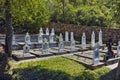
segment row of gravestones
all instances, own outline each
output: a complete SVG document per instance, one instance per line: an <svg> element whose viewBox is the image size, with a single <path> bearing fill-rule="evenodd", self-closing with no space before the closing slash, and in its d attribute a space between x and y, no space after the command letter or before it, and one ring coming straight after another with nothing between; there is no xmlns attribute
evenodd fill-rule
<svg viewBox="0 0 120 80"><path fill-rule="evenodd" d="M71 51L75 51L75 44L74 35L72 31L71 33L71 37L69 42L69 34L68 32L65 32L65 42L63 40L63 36L61 32L60 35L58 44L59 50L58 48L59 52L59 53L64 52L64 49L65 43L70 42L71 43L69 43L71 47ZM102 32L100 29L99 35L99 46L98 47L98 43L96 46L95 43L95 35L94 31L92 32L91 39L91 47L94 47L94 64L99 64L99 60L100 56L99 51L99 47L100 46L102 46ZM43 34L43 31L41 27L40 32L38 38L38 43L41 43L42 45L42 54L49 54L49 43L47 38L42 38ZM25 37L25 45L23 47L23 54L26 53L28 53L30 50L30 46L31 42L30 39L30 35L27 33ZM85 49L86 49L86 38L85 33L83 33L82 40L82 48ZM54 29L52 29L50 36L51 37L51 36L53 37L49 39L51 40L50 41L50 42L54 42L53 38L54 38L55 34ZM120 55L120 41L119 44L117 48L119 57ZM47 27L46 31L46 35L48 35L49 37L49 31ZM15 36L13 36L13 40L14 44L16 44L15 40Z"/></svg>
<svg viewBox="0 0 120 80"><path fill-rule="evenodd" d="M46 28L46 35L43 34L43 32L42 28L40 28L39 33L38 40L38 44L41 43L43 43L43 38L47 38L47 39L49 42L50 43L56 43L55 38L56 35L55 34L54 28L52 28L50 36L49 34L49 30L50 29ZM70 45L70 41L72 41L72 40L74 36L72 31L71 33L71 37L72 38L69 40L69 34L66 30L65 35L65 43L67 46ZM85 33L83 33L81 42L83 50L84 49L86 49L86 38ZM94 47L95 45L95 34L93 30L91 37L91 47ZM28 32L27 31L25 38L25 43L30 44L31 44L31 38ZM102 42L102 32L100 29L99 36L99 44L101 47L103 43ZM17 45L16 42L15 35L13 35L12 45ZM44 37L44 36L45 36L46 37Z"/></svg>
<svg viewBox="0 0 120 80"><path fill-rule="evenodd" d="M65 45L71 45L71 50L74 51L75 49L75 44L74 35L72 31L71 34L71 38L69 42L69 33L67 32L65 32L65 41L64 43L62 34L60 34L59 45L58 44L60 51L63 51L64 45L65 42ZM43 32L42 28L40 28L39 33L38 39L38 43L43 43ZM82 40L82 48L85 49L86 49L86 38L85 33L83 33ZM30 37L29 33L26 33L25 40L25 44L31 45L29 44L31 44ZM54 38L55 34L54 28L53 28L50 35L50 39L49 41L50 43L54 42ZM91 46L94 47L95 45L95 35L94 30L91 36ZM102 32L100 29L99 36L99 45L102 46ZM12 44L15 45L16 45L15 37L13 34L13 39ZM46 28L46 35L48 35L49 37L49 30L50 29Z"/></svg>

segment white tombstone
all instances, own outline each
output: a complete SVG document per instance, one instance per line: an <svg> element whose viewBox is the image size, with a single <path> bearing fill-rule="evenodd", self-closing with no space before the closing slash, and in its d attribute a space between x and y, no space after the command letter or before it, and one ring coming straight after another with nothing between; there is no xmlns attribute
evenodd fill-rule
<svg viewBox="0 0 120 80"><path fill-rule="evenodd" d="M43 35L43 29L41 28L40 27L39 34Z"/></svg>
<svg viewBox="0 0 120 80"><path fill-rule="evenodd" d="M49 40L50 38L50 43L53 43L54 41L54 36L51 32L50 36Z"/></svg>
<svg viewBox="0 0 120 80"><path fill-rule="evenodd" d="M86 37L85 33L83 33L82 38L82 43L81 41L82 45L82 48L85 49L86 49Z"/></svg>
<svg viewBox="0 0 120 80"><path fill-rule="evenodd" d="M31 44L30 37L29 33L27 31L25 38L25 43L30 44Z"/></svg>
<svg viewBox="0 0 120 80"><path fill-rule="evenodd" d="M65 35L65 41L68 42L69 40L69 34L66 30Z"/></svg>
<svg viewBox="0 0 120 80"><path fill-rule="evenodd" d="M13 33L12 41L12 45L16 45L16 41L15 36Z"/></svg>
<svg viewBox="0 0 120 80"><path fill-rule="evenodd" d="M74 39L74 34L75 33L71 32L71 39L69 40L73 41Z"/></svg>
<svg viewBox="0 0 120 80"><path fill-rule="evenodd" d="M44 38L42 46L42 54L49 54L49 44L46 38Z"/></svg>
<svg viewBox="0 0 120 80"><path fill-rule="evenodd" d="M52 28L51 33L52 36L56 35L55 34L54 28Z"/></svg>
<svg viewBox="0 0 120 80"><path fill-rule="evenodd" d="M49 30L50 29L46 28L46 35L49 35Z"/></svg>
<svg viewBox="0 0 120 80"><path fill-rule="evenodd" d="M43 38L41 34L39 34L38 39L38 43L43 43Z"/></svg>
<svg viewBox="0 0 120 80"><path fill-rule="evenodd" d="M26 43L23 47L23 57L25 53L29 53L30 50L30 46Z"/></svg>
<svg viewBox="0 0 120 80"><path fill-rule="evenodd" d="M64 44L63 40L63 36L60 32L59 43L59 52L64 52Z"/></svg>
<svg viewBox="0 0 120 80"><path fill-rule="evenodd" d="M74 40L72 41L71 42L71 51L75 51L75 40Z"/></svg>
<svg viewBox="0 0 120 80"><path fill-rule="evenodd" d="M59 40L59 42L63 42L63 37L62 33L60 33Z"/></svg>
<svg viewBox="0 0 120 80"><path fill-rule="evenodd" d="M100 57L99 46L97 43L94 48L93 61L93 62L94 65L98 65L100 61Z"/></svg>
<svg viewBox="0 0 120 80"><path fill-rule="evenodd" d="M118 41L117 52L117 54L120 58L120 41Z"/></svg>
<svg viewBox="0 0 120 80"><path fill-rule="evenodd" d="M91 37L91 47L95 47L95 34L93 30Z"/></svg>
<svg viewBox="0 0 120 80"><path fill-rule="evenodd" d="M100 28L99 37L99 45L102 46L103 45L102 38L102 32Z"/></svg>

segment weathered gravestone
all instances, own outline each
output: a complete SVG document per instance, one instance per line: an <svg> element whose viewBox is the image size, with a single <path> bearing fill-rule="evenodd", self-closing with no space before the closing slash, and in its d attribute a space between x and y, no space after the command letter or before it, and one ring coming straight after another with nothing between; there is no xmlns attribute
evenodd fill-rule
<svg viewBox="0 0 120 80"><path fill-rule="evenodd" d="M94 48L95 44L95 34L93 30L91 37L91 47Z"/></svg>
<svg viewBox="0 0 120 80"><path fill-rule="evenodd" d="M51 33L49 37L51 38L49 38L50 40L49 39L50 43L53 43L54 41L54 35Z"/></svg>
<svg viewBox="0 0 120 80"><path fill-rule="evenodd" d="M65 35L65 41L68 42L69 40L69 34L66 30Z"/></svg>
<svg viewBox="0 0 120 80"><path fill-rule="evenodd" d="M18 46L16 42L15 35L13 33L12 42L12 50L14 50L18 49Z"/></svg>
<svg viewBox="0 0 120 80"><path fill-rule="evenodd" d="M71 36L70 41L74 40L74 36L73 32L71 32Z"/></svg>
<svg viewBox="0 0 120 80"><path fill-rule="evenodd" d="M49 30L50 29L46 28L46 35L49 35Z"/></svg>
<svg viewBox="0 0 120 80"><path fill-rule="evenodd" d="M75 51L76 50L75 47L75 40L72 40L71 43L71 51Z"/></svg>
<svg viewBox="0 0 120 80"><path fill-rule="evenodd" d="M86 38L85 33L83 33L82 38L82 48L85 49L86 49Z"/></svg>
<svg viewBox="0 0 120 80"><path fill-rule="evenodd" d="M27 31L25 38L25 43L27 44L31 44L30 38L31 40L29 33Z"/></svg>
<svg viewBox="0 0 120 80"><path fill-rule="evenodd" d="M118 41L117 52L117 54L120 58L120 41Z"/></svg>
<svg viewBox="0 0 120 80"><path fill-rule="evenodd" d="M43 35L43 29L41 28L40 27L39 34Z"/></svg>
<svg viewBox="0 0 120 80"><path fill-rule="evenodd" d="M13 33L12 41L12 45L16 45L16 41L15 36Z"/></svg>
<svg viewBox="0 0 120 80"><path fill-rule="evenodd" d="M28 53L29 53L30 49L30 46L26 43L23 47L23 58L25 54Z"/></svg>
<svg viewBox="0 0 120 80"><path fill-rule="evenodd" d="M75 51L75 43L74 36L73 32L71 32L71 51Z"/></svg>
<svg viewBox="0 0 120 80"><path fill-rule="evenodd" d="M99 45L102 46L103 45L102 38L102 32L100 28L99 37Z"/></svg>
<svg viewBox="0 0 120 80"><path fill-rule="evenodd" d="M30 47L28 44L25 44L23 47L23 53L29 53Z"/></svg>
<svg viewBox="0 0 120 80"><path fill-rule="evenodd" d="M64 46L63 37L62 33L60 33L59 42L59 50L60 54L62 52L64 52Z"/></svg>
<svg viewBox="0 0 120 80"><path fill-rule="evenodd" d="M71 41L70 43L69 39L69 34L67 30L65 33L65 44L66 46L70 46Z"/></svg>
<svg viewBox="0 0 120 80"><path fill-rule="evenodd" d="M54 37L55 33L54 28L52 28L51 32L51 36L52 34Z"/></svg>
<svg viewBox="0 0 120 80"><path fill-rule="evenodd" d="M45 37L42 45L42 54L49 54L49 44L46 38Z"/></svg>
<svg viewBox="0 0 120 80"><path fill-rule="evenodd" d="M100 61L100 57L99 46L97 43L94 48L93 61L93 65L98 65Z"/></svg>
<svg viewBox="0 0 120 80"><path fill-rule="evenodd" d="M43 43L43 37L40 32L38 38L38 43Z"/></svg>

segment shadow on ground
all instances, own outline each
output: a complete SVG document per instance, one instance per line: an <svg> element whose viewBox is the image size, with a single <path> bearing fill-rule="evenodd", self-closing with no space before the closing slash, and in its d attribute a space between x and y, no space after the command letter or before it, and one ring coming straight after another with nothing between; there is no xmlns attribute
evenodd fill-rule
<svg viewBox="0 0 120 80"><path fill-rule="evenodd" d="M100 77L100 80L115 80L117 69L118 68L116 68L112 70L108 73ZM120 79L119 78L119 80L120 80Z"/></svg>
<svg viewBox="0 0 120 80"><path fill-rule="evenodd" d="M10 68L10 64L9 66L6 54L0 54L0 80L12 80L12 77L9 73L8 75L8 71Z"/></svg>
<svg viewBox="0 0 120 80"><path fill-rule="evenodd" d="M49 70L41 67L42 66L35 66L35 67L20 69L14 69L13 72L14 70L14 75L16 80L72 80L72 77L68 74L64 72L60 71Z"/></svg>

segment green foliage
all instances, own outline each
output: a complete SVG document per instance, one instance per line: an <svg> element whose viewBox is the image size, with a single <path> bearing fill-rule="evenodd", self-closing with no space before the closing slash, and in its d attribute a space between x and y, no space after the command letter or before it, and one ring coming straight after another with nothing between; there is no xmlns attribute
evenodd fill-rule
<svg viewBox="0 0 120 80"><path fill-rule="evenodd" d="M63 18L65 18L65 22L63 23L71 23L85 25L92 26L96 26L111 27L118 27L115 25L119 24L116 22L119 16L119 14L118 14L120 11L118 8L118 4L120 4L120 1L116 0L118 1L101 0L97 1L99 0L89 0L91 1L85 0L65 0L65 5L61 5L64 4L60 1L56 3L59 3L54 5L57 5L56 10L58 10L61 12L59 14L59 11L56 15L56 11L53 14L53 16L57 16L57 18L53 17L52 18L53 21L58 22L63 22ZM117 12L117 17L115 16L116 14ZM61 4L60 6L57 4ZM54 4L54 3L55 2L51 3ZM51 0L53 1L55 0ZM64 6L64 10L63 8Z"/></svg>
<svg viewBox="0 0 120 80"><path fill-rule="evenodd" d="M84 25L93 26L111 27L120 27L120 0L112 0L114 1L106 0L10 0L11 2L11 11L13 19L13 25L15 28L16 29L20 29L18 30L22 32L25 31L34 32L38 31L39 27L42 27L49 22L57 22L68 23ZM4 1L6 0L0 0L0 22L4 21Z"/></svg>

